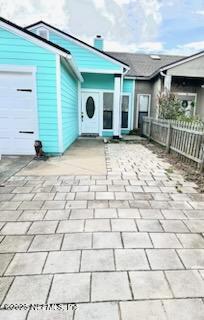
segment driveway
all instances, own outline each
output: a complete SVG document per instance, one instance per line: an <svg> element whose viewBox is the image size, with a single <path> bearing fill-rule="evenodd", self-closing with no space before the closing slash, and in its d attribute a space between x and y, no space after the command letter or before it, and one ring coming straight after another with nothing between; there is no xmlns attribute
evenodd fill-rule
<svg viewBox="0 0 204 320"><path fill-rule="evenodd" d="M19 173L19 175L77 175L102 175L106 174L106 167L104 149L104 145L103 140L99 139L87 139L81 138L76 141L64 154L63 156L57 157L51 157L46 161L38 161L34 160Z"/></svg>
<svg viewBox="0 0 204 320"><path fill-rule="evenodd" d="M13 304L23 305L22 310L0 311L0 319L31 320L153 320L204 320L204 196L196 192L196 185L186 181L178 172L170 170L170 165L159 158L141 144L107 144L105 149L107 173L94 175L56 175L55 170L52 175L33 175L31 170L28 176L18 174L10 178L0 190L0 302L4 307ZM46 304L51 304L58 310L46 311ZM41 304L38 308L44 310L33 310L33 304Z"/></svg>

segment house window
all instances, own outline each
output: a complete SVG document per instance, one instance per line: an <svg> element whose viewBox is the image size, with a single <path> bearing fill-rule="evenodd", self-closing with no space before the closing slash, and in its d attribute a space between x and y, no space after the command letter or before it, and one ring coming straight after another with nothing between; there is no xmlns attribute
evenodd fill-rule
<svg viewBox="0 0 204 320"><path fill-rule="evenodd" d="M123 95L122 98L122 107L121 111L122 109L121 124L121 128L126 129L129 127L129 102L130 98L129 95Z"/></svg>
<svg viewBox="0 0 204 320"><path fill-rule="evenodd" d="M94 100L91 96L87 99L86 106L86 111L88 118L91 118L89 119L93 118L95 111L95 105Z"/></svg>
<svg viewBox="0 0 204 320"><path fill-rule="evenodd" d="M137 102L138 110L138 127L140 128L142 127L143 119L144 117L149 115L150 103L151 99L151 95L149 94L139 94L138 93L137 98L138 104Z"/></svg>
<svg viewBox="0 0 204 320"><path fill-rule="evenodd" d="M49 40L49 31L46 29L44 28L40 28L37 30L37 34L41 37L47 40Z"/></svg>
<svg viewBox="0 0 204 320"><path fill-rule="evenodd" d="M108 92L104 92L103 95L103 129L112 129L113 127L113 93Z"/></svg>
<svg viewBox="0 0 204 320"><path fill-rule="evenodd" d="M197 94L195 93L191 93L187 92L185 93L177 92L173 92L177 98L181 101L181 104L183 111L184 114L189 117L194 116L196 112L196 108Z"/></svg>

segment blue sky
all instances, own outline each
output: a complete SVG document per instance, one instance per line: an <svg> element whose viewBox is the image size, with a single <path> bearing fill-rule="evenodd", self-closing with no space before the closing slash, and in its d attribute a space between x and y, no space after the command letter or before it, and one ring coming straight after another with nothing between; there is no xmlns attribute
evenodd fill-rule
<svg viewBox="0 0 204 320"><path fill-rule="evenodd" d="M101 34L104 38L105 50L119 51L167 53L187 55L204 49L204 0L56 0L0 0L0 15L17 23L24 26L42 19L92 44L95 34Z"/></svg>

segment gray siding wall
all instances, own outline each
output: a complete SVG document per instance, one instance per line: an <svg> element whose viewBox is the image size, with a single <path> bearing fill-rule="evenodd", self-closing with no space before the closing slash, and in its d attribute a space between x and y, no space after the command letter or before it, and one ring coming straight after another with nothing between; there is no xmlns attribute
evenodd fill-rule
<svg viewBox="0 0 204 320"><path fill-rule="evenodd" d="M167 74L177 76L196 77L204 77L204 56L203 56L190 61L189 61L170 69L167 72Z"/></svg>
<svg viewBox="0 0 204 320"><path fill-rule="evenodd" d="M152 100L150 112L150 116L154 118L157 118L158 116L158 96L160 95L162 88L162 79L159 77L155 79L152 86Z"/></svg>

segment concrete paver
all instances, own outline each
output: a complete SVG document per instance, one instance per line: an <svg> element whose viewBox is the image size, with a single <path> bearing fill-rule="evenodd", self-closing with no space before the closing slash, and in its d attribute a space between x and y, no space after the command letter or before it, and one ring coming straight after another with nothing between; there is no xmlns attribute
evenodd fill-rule
<svg viewBox="0 0 204 320"><path fill-rule="evenodd" d="M204 196L196 191L196 185L189 182L177 171L166 174L170 164L159 158L144 146L137 144L112 144L92 143L92 153L86 156L88 144L81 142L82 150L78 146L59 159L53 158L44 163L31 162L26 168L9 178L0 189L0 303L77 303L77 312L64 313L60 311L43 310L39 311L26 311L0 312L0 318L22 320L66 320L133 320L137 318L143 320L157 319L162 320L203 320L204 276ZM178 192L176 186L179 182L182 192ZM93 156L100 149L99 155ZM77 155L79 159L74 163Z"/></svg>
<svg viewBox="0 0 204 320"><path fill-rule="evenodd" d="M164 272L158 271L138 271L136 272L130 272L130 279L132 287L133 293L135 299L157 299L168 298L172 298L173 296L163 273Z"/></svg>

